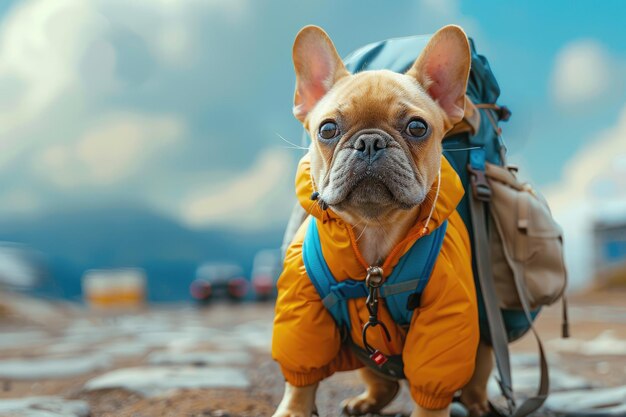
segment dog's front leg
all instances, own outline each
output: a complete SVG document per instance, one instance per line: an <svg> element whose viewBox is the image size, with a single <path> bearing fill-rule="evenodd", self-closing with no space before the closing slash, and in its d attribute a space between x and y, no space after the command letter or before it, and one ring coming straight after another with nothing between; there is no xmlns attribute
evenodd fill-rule
<svg viewBox="0 0 626 417"><path fill-rule="evenodd" d="M471 417L481 416L489 412L489 406L487 394L487 386L493 367L493 351L490 346L481 341L478 347L476 359L476 364L473 376L466 386L462 390L461 397L461 401L467 408Z"/></svg>
<svg viewBox="0 0 626 417"><path fill-rule="evenodd" d="M315 399L318 383L301 387L294 386L287 382L286 381L284 396L273 416L274 417L311 417L315 409Z"/></svg>

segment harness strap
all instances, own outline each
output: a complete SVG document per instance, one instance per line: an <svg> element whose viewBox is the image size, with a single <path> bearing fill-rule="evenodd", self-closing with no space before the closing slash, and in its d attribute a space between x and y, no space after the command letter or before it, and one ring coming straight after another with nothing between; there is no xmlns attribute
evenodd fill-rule
<svg viewBox="0 0 626 417"><path fill-rule="evenodd" d="M418 289L420 283L428 281L428 278L418 278L416 279L410 280L393 284L388 284L384 285L380 290L380 295L384 298L403 293L408 292L413 292Z"/></svg>
<svg viewBox="0 0 626 417"><path fill-rule="evenodd" d="M329 309L333 307L338 303L349 299L364 298L368 296L367 288L364 281L346 280L330 286L330 293L322 299L324 306ZM380 297L385 298L407 292L412 292L418 289L420 282L429 280L422 278L391 284L385 284L380 289Z"/></svg>
<svg viewBox="0 0 626 417"><path fill-rule="evenodd" d="M363 281L348 280L346 281L340 282L330 286L330 293L323 298L322 301L326 308L330 309L335 306L339 302L344 301L348 299L361 298L367 297L368 293L366 285Z"/></svg>
<svg viewBox="0 0 626 417"><path fill-rule="evenodd" d="M331 293L331 289L337 282L328 267L324 259L315 218L311 216L303 245L303 260L307 274L322 299L326 298ZM331 306L327 308L337 323L339 327L350 327L350 320L346 303L333 303L328 302Z"/></svg>
<svg viewBox="0 0 626 417"><path fill-rule="evenodd" d="M386 299L386 306L393 320L400 325L409 324L414 309L418 307L421 296L428 282L444 239L447 228L447 220L442 225L429 234L417 240L405 255L401 258L391 274L379 290L379 296ZM350 299L365 298L369 295L365 282L349 279L339 282L334 278L323 256L316 219L311 217L303 244L303 259L305 268L309 277L319 294L323 304L329 311L339 326L350 329L351 325L346 301Z"/></svg>

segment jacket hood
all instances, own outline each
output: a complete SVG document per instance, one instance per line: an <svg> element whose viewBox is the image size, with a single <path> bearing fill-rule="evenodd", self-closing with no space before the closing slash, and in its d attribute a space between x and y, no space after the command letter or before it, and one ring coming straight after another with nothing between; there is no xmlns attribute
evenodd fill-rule
<svg viewBox="0 0 626 417"><path fill-rule="evenodd" d="M464 194L464 188L456 172L444 156L441 156L441 177L439 194L435 202L435 196L437 192L437 180L435 180L426 198L420 207L416 222L409 233L417 228L422 228L426 226L429 232L440 226L456 209ZM310 157L308 153L300 160L296 176L296 194L301 205L307 213L325 222L339 219L338 215L330 208L323 211L317 201L311 200L311 196L314 191L310 170ZM435 205L432 216L428 225L425 224L432 207L433 201Z"/></svg>

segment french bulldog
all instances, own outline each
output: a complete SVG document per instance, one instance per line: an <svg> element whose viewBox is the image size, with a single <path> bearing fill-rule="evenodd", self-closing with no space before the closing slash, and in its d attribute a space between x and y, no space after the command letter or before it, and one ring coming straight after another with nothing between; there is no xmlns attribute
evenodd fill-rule
<svg viewBox="0 0 626 417"><path fill-rule="evenodd" d="M471 58L467 36L460 27L451 25L437 31L410 69L403 74L385 70L368 71L352 74L348 72L328 35L317 26L304 27L297 35L293 49L296 83L293 112L313 139L309 149L311 176L318 195L318 202L331 209L354 230L361 255L369 265L377 265L388 256L393 247L403 239L416 220L417 213L440 176L442 153L442 140L448 131L463 118ZM378 412L392 401L398 391L398 382L381 376L367 367L359 370L366 387L364 393L343 403L345 413L355 415ZM461 400L475 417L488 411L486 387L492 364L492 354L488 346L480 344L476 350L467 352L475 368L473 375L462 391ZM314 413L317 383L297 387L287 381L284 396L273 417L308 417ZM412 417L442 417L448 415L448 408L430 409L415 403Z"/></svg>

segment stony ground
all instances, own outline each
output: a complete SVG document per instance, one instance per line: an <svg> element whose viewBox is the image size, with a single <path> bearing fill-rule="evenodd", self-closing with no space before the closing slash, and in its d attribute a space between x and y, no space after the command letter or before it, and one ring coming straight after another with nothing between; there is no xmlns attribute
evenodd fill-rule
<svg viewBox="0 0 626 417"><path fill-rule="evenodd" d="M189 305L155 307L131 314L103 315L73 307L32 301L5 294L0 300L0 306L4 305L0 327L0 416L31 417L59 417L258 416L269 416L280 399L283 383L278 368L268 355L271 333L272 305L268 303L237 305L222 302L202 309ZM559 340L560 312L558 307L545 310L537 322L550 356L553 395L542 415L559 414L559 410L579 411L593 406L604 394L605 414L626 416L626 292L592 294L571 298L572 339ZM321 385L318 401L321 416L338 416L340 400L359 392L360 387L354 373L336 374ZM530 337L513 344L514 384L520 392L530 393L535 389L538 378L534 342ZM388 409L388 414L407 412L411 405L405 389ZM489 390L497 396L495 380Z"/></svg>

